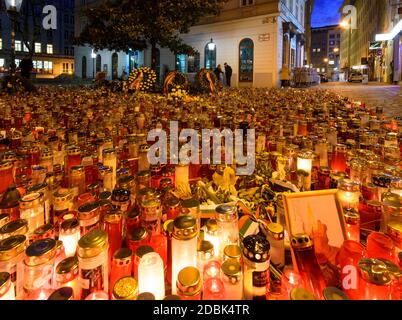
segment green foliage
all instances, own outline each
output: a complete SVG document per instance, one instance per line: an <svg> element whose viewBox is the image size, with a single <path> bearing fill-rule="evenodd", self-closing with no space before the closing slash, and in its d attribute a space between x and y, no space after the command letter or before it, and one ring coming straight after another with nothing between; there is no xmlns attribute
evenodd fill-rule
<svg viewBox="0 0 402 320"><path fill-rule="evenodd" d="M18 75L5 75L1 80L1 86L2 90L8 94L16 94L35 91L36 89L30 80L27 79Z"/></svg>
<svg viewBox="0 0 402 320"><path fill-rule="evenodd" d="M83 10L83 15L88 18L88 23L76 41L77 45L89 44L97 50L105 49L121 51L138 50L144 50L149 43L155 53L156 44L173 52L194 55L194 49L184 43L179 35L185 33L204 16L218 14L226 0L116 0L112 1L108 0L95 7L89 7Z"/></svg>

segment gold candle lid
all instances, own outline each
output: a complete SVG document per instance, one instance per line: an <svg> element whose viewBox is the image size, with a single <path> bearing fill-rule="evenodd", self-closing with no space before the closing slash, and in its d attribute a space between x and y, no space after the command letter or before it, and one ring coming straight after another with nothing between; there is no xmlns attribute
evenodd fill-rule
<svg viewBox="0 0 402 320"><path fill-rule="evenodd" d="M128 248L119 248L113 255L113 260L118 261L126 261L130 262L132 258L133 254L132 250Z"/></svg>
<svg viewBox="0 0 402 320"><path fill-rule="evenodd" d="M9 290L11 283L11 277L10 273L6 272L0 272L0 297L7 293L8 289Z"/></svg>
<svg viewBox="0 0 402 320"><path fill-rule="evenodd" d="M276 240L280 240L284 239L284 228L281 224L275 223L270 223L266 225L267 227L267 229L268 235Z"/></svg>
<svg viewBox="0 0 402 320"><path fill-rule="evenodd" d="M241 280L241 266L237 259L229 259L222 263L221 268L221 269L223 273L223 279L227 282L234 284Z"/></svg>
<svg viewBox="0 0 402 320"><path fill-rule="evenodd" d="M20 199L20 208L23 209L29 209L40 204L43 193L35 192L36 193L31 193L24 196Z"/></svg>
<svg viewBox="0 0 402 320"><path fill-rule="evenodd" d="M89 232L82 237L78 242L78 256L82 258L89 258L97 256L101 253L108 248L108 236L106 232L99 229L94 229Z"/></svg>
<svg viewBox="0 0 402 320"><path fill-rule="evenodd" d="M328 287L323 290L323 295L325 300L350 300L350 298L341 290L337 288L333 287Z"/></svg>
<svg viewBox="0 0 402 320"><path fill-rule="evenodd" d="M391 277L387 268L387 265L382 261L378 259L369 259L365 258L360 260L358 264L358 268L362 278L371 283L378 285L387 285L391 283Z"/></svg>
<svg viewBox="0 0 402 320"><path fill-rule="evenodd" d="M18 220L11 221L7 223L0 228L0 235L5 236L9 236L21 234L26 234L28 231L28 224L27 220L23 219L16 219Z"/></svg>
<svg viewBox="0 0 402 320"><path fill-rule="evenodd" d="M132 277L123 277L116 282L113 288L113 295L114 299L119 300L134 300L137 298L138 294L138 284L136 279Z"/></svg>
<svg viewBox="0 0 402 320"><path fill-rule="evenodd" d="M56 254L57 241L53 239L48 238L40 240L34 242L26 248L25 253L26 255L24 260L26 265L31 266L37 266L48 262L54 258Z"/></svg>
<svg viewBox="0 0 402 320"><path fill-rule="evenodd" d="M237 245L226 245L224 249L224 253L225 257L229 258L230 259L240 259L241 257L241 248Z"/></svg>
<svg viewBox="0 0 402 320"><path fill-rule="evenodd" d="M51 294L47 300L57 300L61 301L66 300L73 300L73 297L74 293L72 288L70 287L63 287L58 289Z"/></svg>
<svg viewBox="0 0 402 320"><path fill-rule="evenodd" d="M63 259L56 267L56 281L59 282L67 282L71 281L75 278L77 277L79 270L79 263L77 255Z"/></svg>
<svg viewBox="0 0 402 320"><path fill-rule="evenodd" d="M291 240L291 244L294 249L303 249L310 248L312 245L313 247L313 242L309 235L305 234L297 234L293 236Z"/></svg>
<svg viewBox="0 0 402 320"><path fill-rule="evenodd" d="M177 288L182 295L187 296L193 296L197 294L201 291L202 287L202 283L199 270L196 268L191 266L183 269L179 272L176 285L177 285Z"/></svg>
<svg viewBox="0 0 402 320"><path fill-rule="evenodd" d="M300 288L293 288L290 293L290 299L293 300L316 300L314 294L310 292L304 288L298 287Z"/></svg>
<svg viewBox="0 0 402 320"><path fill-rule="evenodd" d="M216 219L213 219L211 218L207 220L206 224L207 232L211 234L215 234L218 230L218 225Z"/></svg>
<svg viewBox="0 0 402 320"><path fill-rule="evenodd" d="M43 236L48 233L52 235L55 229L53 224L49 223L44 225L43 225L34 230L34 234L37 236Z"/></svg>
<svg viewBox="0 0 402 320"><path fill-rule="evenodd" d="M214 247L212 243L208 241L203 240L198 243L197 251L198 255L198 256L203 258L204 260L206 259L210 259L214 254Z"/></svg>
<svg viewBox="0 0 402 320"><path fill-rule="evenodd" d="M173 237L179 240L188 240L194 238L197 234L197 227L196 220L194 217L187 215L183 215L178 217L174 220L174 226Z"/></svg>
<svg viewBox="0 0 402 320"><path fill-rule="evenodd" d="M0 241L0 261L6 261L11 259L17 256L25 251L27 237L24 235L15 235L10 237L9 237Z"/></svg>

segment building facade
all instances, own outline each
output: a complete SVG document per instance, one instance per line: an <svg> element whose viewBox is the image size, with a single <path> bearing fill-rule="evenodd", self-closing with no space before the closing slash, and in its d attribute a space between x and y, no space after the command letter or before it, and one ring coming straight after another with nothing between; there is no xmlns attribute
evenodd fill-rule
<svg viewBox="0 0 402 320"><path fill-rule="evenodd" d="M176 55L164 48L159 48L158 59L158 73L162 79L167 70L172 70L176 69L188 74L190 78L196 73L198 69L204 67L212 69L227 62L233 68L232 85L236 86L271 87L279 85L279 74L283 65L293 68L303 66L305 58L304 51L304 44L305 0L228 0L219 16L205 17L199 24L191 28L188 34L181 35L184 42L196 49L198 53L194 56ZM107 50L96 52L96 58L91 57L92 49L88 47L77 47L75 51L76 71L76 76L91 78L98 71L106 71L108 79L120 77L124 71L128 73L134 66L151 65L151 50L126 54L121 52L111 52ZM88 0L76 0L76 35L80 32L85 24L85 18L81 17L80 9L84 5L90 5L97 2Z"/></svg>
<svg viewBox="0 0 402 320"><path fill-rule="evenodd" d="M359 70L369 75L369 80L386 81L386 73L387 66L383 64L384 62L382 58L378 56L374 57L371 52L371 44L375 39L375 35L383 29L384 19L386 19L388 0L345 0L340 9L340 13L345 5L352 5L356 7L357 13L355 30L349 28L350 24L342 29L341 40L341 67L343 70L352 69Z"/></svg>
<svg viewBox="0 0 402 320"><path fill-rule="evenodd" d="M29 54L28 46L31 46L29 39L34 39L33 48L33 54L32 58L34 67L33 72L37 78L45 77L48 78L53 78L63 74L74 74L74 49L73 45L74 29L74 0L48 0L44 2L47 5L54 5L57 10L57 30L44 30L40 19L40 23L34 25L30 15L33 14L37 17L45 17L46 15L42 13L43 8L43 4L33 7L33 13L29 13L26 6L22 5L21 9L21 13L16 25L15 51L17 69L22 58ZM0 72L7 72L11 62L11 22L9 17L6 12L4 1L0 1L0 5L1 9L0 14ZM29 26L29 30L27 33L23 25L26 18ZM24 41L29 42L27 47Z"/></svg>
<svg viewBox="0 0 402 320"><path fill-rule="evenodd" d="M340 52L341 30L338 25L332 25L328 26L316 28L312 28L311 35L311 61L312 67L316 69L318 72L326 75L332 79L336 80L339 72L340 62Z"/></svg>

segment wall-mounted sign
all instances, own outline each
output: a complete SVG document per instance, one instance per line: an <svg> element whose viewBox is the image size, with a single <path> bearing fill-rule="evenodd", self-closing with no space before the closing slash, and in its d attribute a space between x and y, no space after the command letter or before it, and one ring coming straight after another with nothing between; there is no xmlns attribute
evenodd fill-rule
<svg viewBox="0 0 402 320"><path fill-rule="evenodd" d="M270 34L268 33L264 33L266 34L260 34L259 37L259 41L269 41L270 39Z"/></svg>

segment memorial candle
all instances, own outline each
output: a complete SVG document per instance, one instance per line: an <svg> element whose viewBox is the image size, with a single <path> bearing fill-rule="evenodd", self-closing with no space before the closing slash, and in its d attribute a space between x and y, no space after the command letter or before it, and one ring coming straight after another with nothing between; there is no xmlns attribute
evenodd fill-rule
<svg viewBox="0 0 402 320"><path fill-rule="evenodd" d="M305 173L303 186L304 191L310 191L311 189L311 175L312 169L313 153L310 151L306 150L299 152L297 159L297 170Z"/></svg>
<svg viewBox="0 0 402 320"><path fill-rule="evenodd" d="M163 261L159 254L155 252L151 252L144 255L141 259L138 268L138 273L139 293L149 292L153 294L157 300L162 300L165 295L164 269Z"/></svg>

